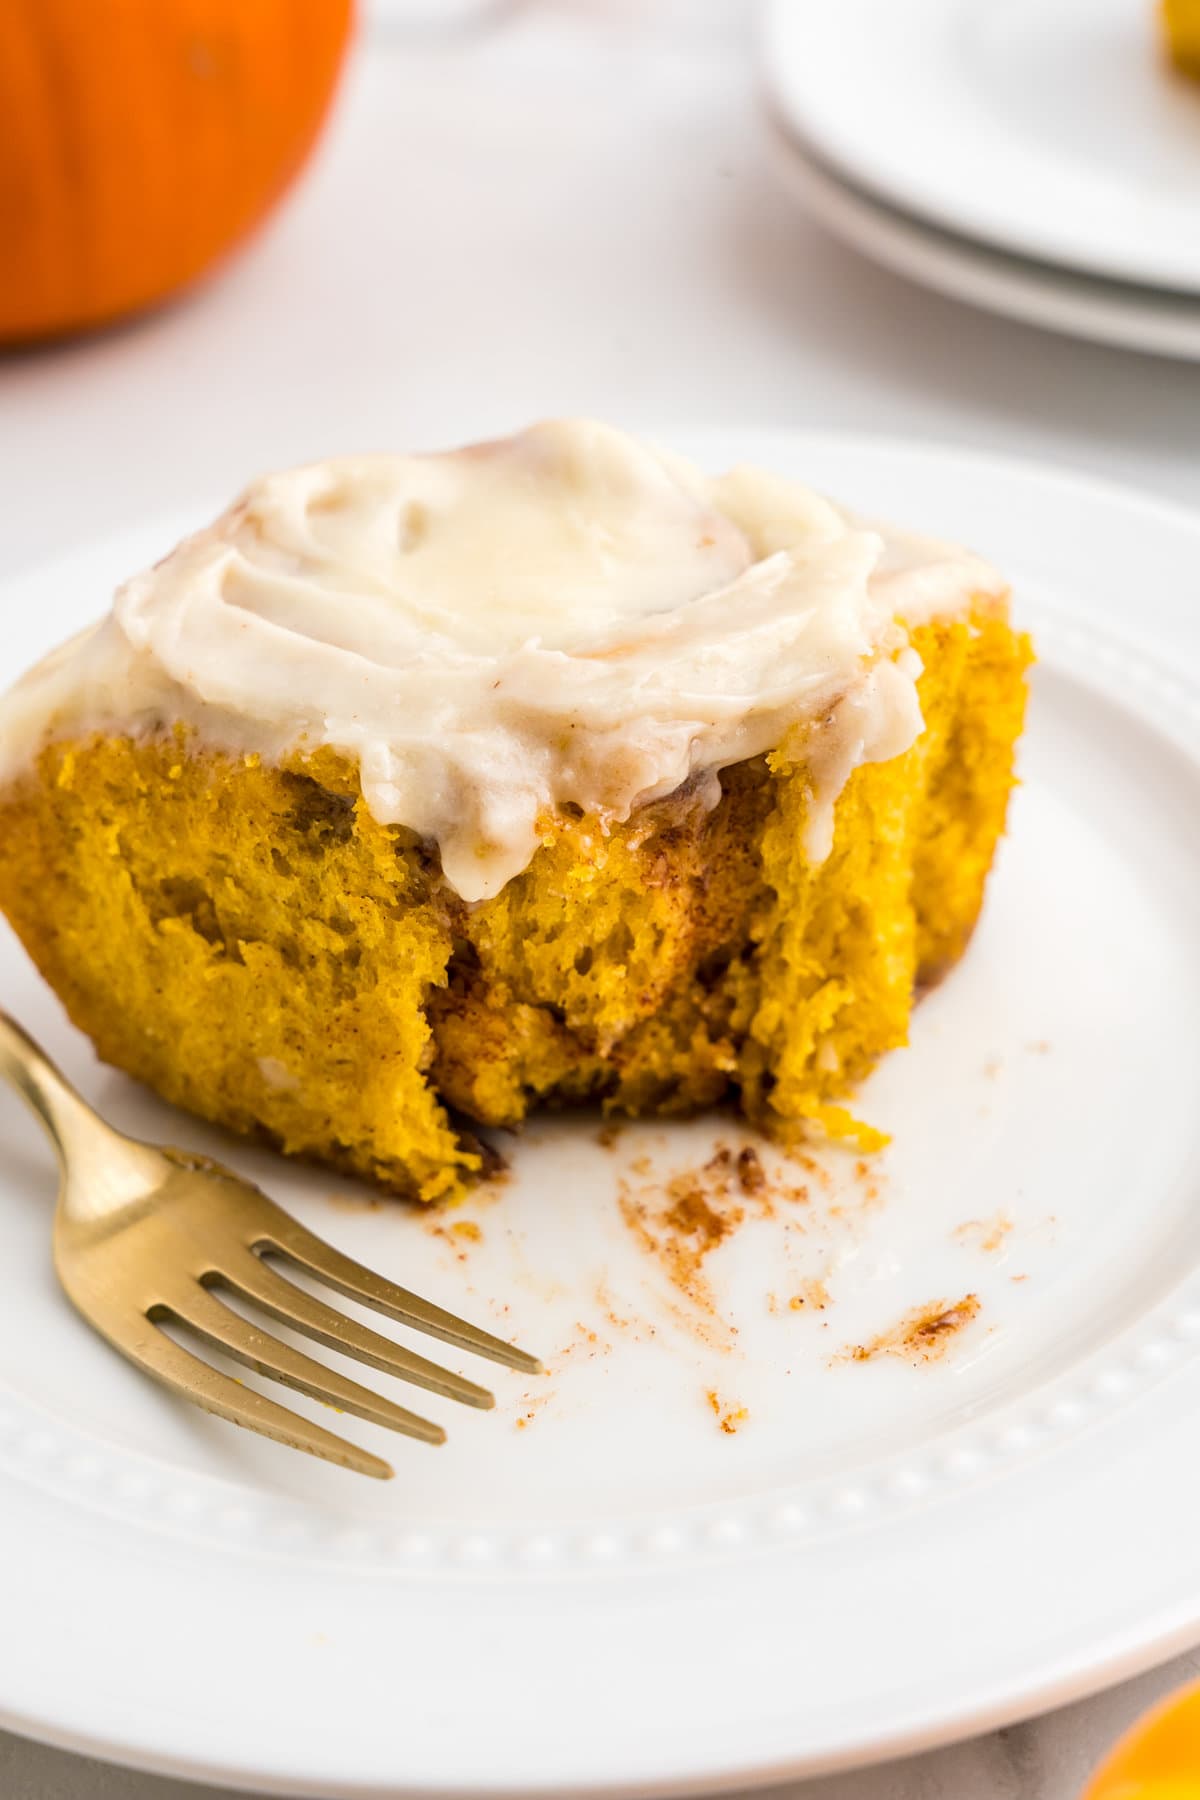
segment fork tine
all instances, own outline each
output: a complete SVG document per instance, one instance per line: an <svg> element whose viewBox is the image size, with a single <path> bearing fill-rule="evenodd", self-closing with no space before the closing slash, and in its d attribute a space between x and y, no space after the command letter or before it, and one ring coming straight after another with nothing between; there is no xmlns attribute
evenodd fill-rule
<svg viewBox="0 0 1200 1800"><path fill-rule="evenodd" d="M394 1471L386 1461L296 1413L219 1370L170 1338L152 1321L143 1317L133 1323L122 1320L120 1331L92 1320L108 1341L138 1367L184 1399L225 1420L285 1445L375 1479L392 1479Z"/></svg>
<svg viewBox="0 0 1200 1800"><path fill-rule="evenodd" d="M360 1385L255 1326L216 1298L210 1291L196 1284L186 1295L164 1302L164 1309L175 1320L198 1333L217 1348L259 1372L313 1398L413 1438L438 1445L446 1440L442 1428Z"/></svg>
<svg viewBox="0 0 1200 1800"><path fill-rule="evenodd" d="M501 1364L528 1373L541 1373L540 1360L429 1302L349 1258L268 1201L269 1210L253 1240L254 1248L273 1250L338 1291L398 1321Z"/></svg>
<svg viewBox="0 0 1200 1800"><path fill-rule="evenodd" d="M494 1405L493 1395L485 1388L413 1352L347 1316L285 1278L251 1251L219 1271L219 1282L285 1324L313 1338L329 1348L353 1356L371 1366L443 1396L486 1410Z"/></svg>

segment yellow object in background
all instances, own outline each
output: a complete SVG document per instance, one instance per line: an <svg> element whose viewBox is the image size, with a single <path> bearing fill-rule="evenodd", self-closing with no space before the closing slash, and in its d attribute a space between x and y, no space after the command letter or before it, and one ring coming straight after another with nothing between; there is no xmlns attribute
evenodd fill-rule
<svg viewBox="0 0 1200 1800"><path fill-rule="evenodd" d="M1167 1698L1142 1719L1120 1740L1111 1756L1093 1778L1081 1800L1200 1800L1200 1682Z"/></svg>
<svg viewBox="0 0 1200 1800"><path fill-rule="evenodd" d="M1200 0L1162 0L1162 12L1171 59L1184 72L1200 80Z"/></svg>

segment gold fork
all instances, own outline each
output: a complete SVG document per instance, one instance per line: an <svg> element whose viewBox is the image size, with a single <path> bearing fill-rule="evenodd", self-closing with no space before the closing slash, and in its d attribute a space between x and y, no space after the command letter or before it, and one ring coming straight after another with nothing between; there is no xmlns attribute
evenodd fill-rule
<svg viewBox="0 0 1200 1800"><path fill-rule="evenodd" d="M61 1286L83 1317L124 1356L177 1394L233 1423L363 1474L390 1479L390 1464L219 1371L161 1328L170 1323L261 1374L327 1404L433 1445L445 1441L443 1428L372 1392L254 1325L218 1296L221 1292L322 1343L398 1378L475 1407L492 1407L492 1393L344 1315L281 1274L265 1257L273 1257L396 1320L514 1369L536 1374L539 1360L443 1310L350 1259L294 1220L253 1185L211 1159L142 1143L113 1129L92 1110L14 1020L0 1010L0 1069L44 1124L58 1152L61 1174L53 1237L54 1264Z"/></svg>

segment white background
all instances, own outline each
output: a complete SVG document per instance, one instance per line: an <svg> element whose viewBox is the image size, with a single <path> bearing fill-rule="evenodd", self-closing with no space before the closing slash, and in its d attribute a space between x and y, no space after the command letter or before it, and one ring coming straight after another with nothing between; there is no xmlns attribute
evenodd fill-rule
<svg viewBox="0 0 1200 1800"><path fill-rule="evenodd" d="M807 224L773 188L758 144L749 6L736 0L533 0L524 5L412 7L419 28L396 0L365 35L319 160L273 226L214 283L158 316L80 344L0 358L0 563L3 571L206 495L221 501L255 471L344 449L425 447L509 429L539 415L590 411L634 426L709 423L836 427L958 442L1080 467L1200 505L1200 368L1091 348L977 314L875 270ZM1103 1748L1153 1696L1200 1671L1200 1654L1080 1707L906 1763L786 1790L802 1800L1072 1800ZM0 1734L0 1794L14 1800L193 1800L203 1791L104 1768ZM484 23L451 28L474 11Z"/></svg>

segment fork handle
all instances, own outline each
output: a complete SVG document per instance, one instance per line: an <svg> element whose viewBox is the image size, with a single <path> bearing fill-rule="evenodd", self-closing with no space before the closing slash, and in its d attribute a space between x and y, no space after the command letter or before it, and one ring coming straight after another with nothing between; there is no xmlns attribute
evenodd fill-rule
<svg viewBox="0 0 1200 1800"><path fill-rule="evenodd" d="M46 1128L65 1170L69 1144L78 1142L81 1133L88 1129L104 1132L109 1130L45 1054L13 1019L0 1008L0 1073L25 1100Z"/></svg>

